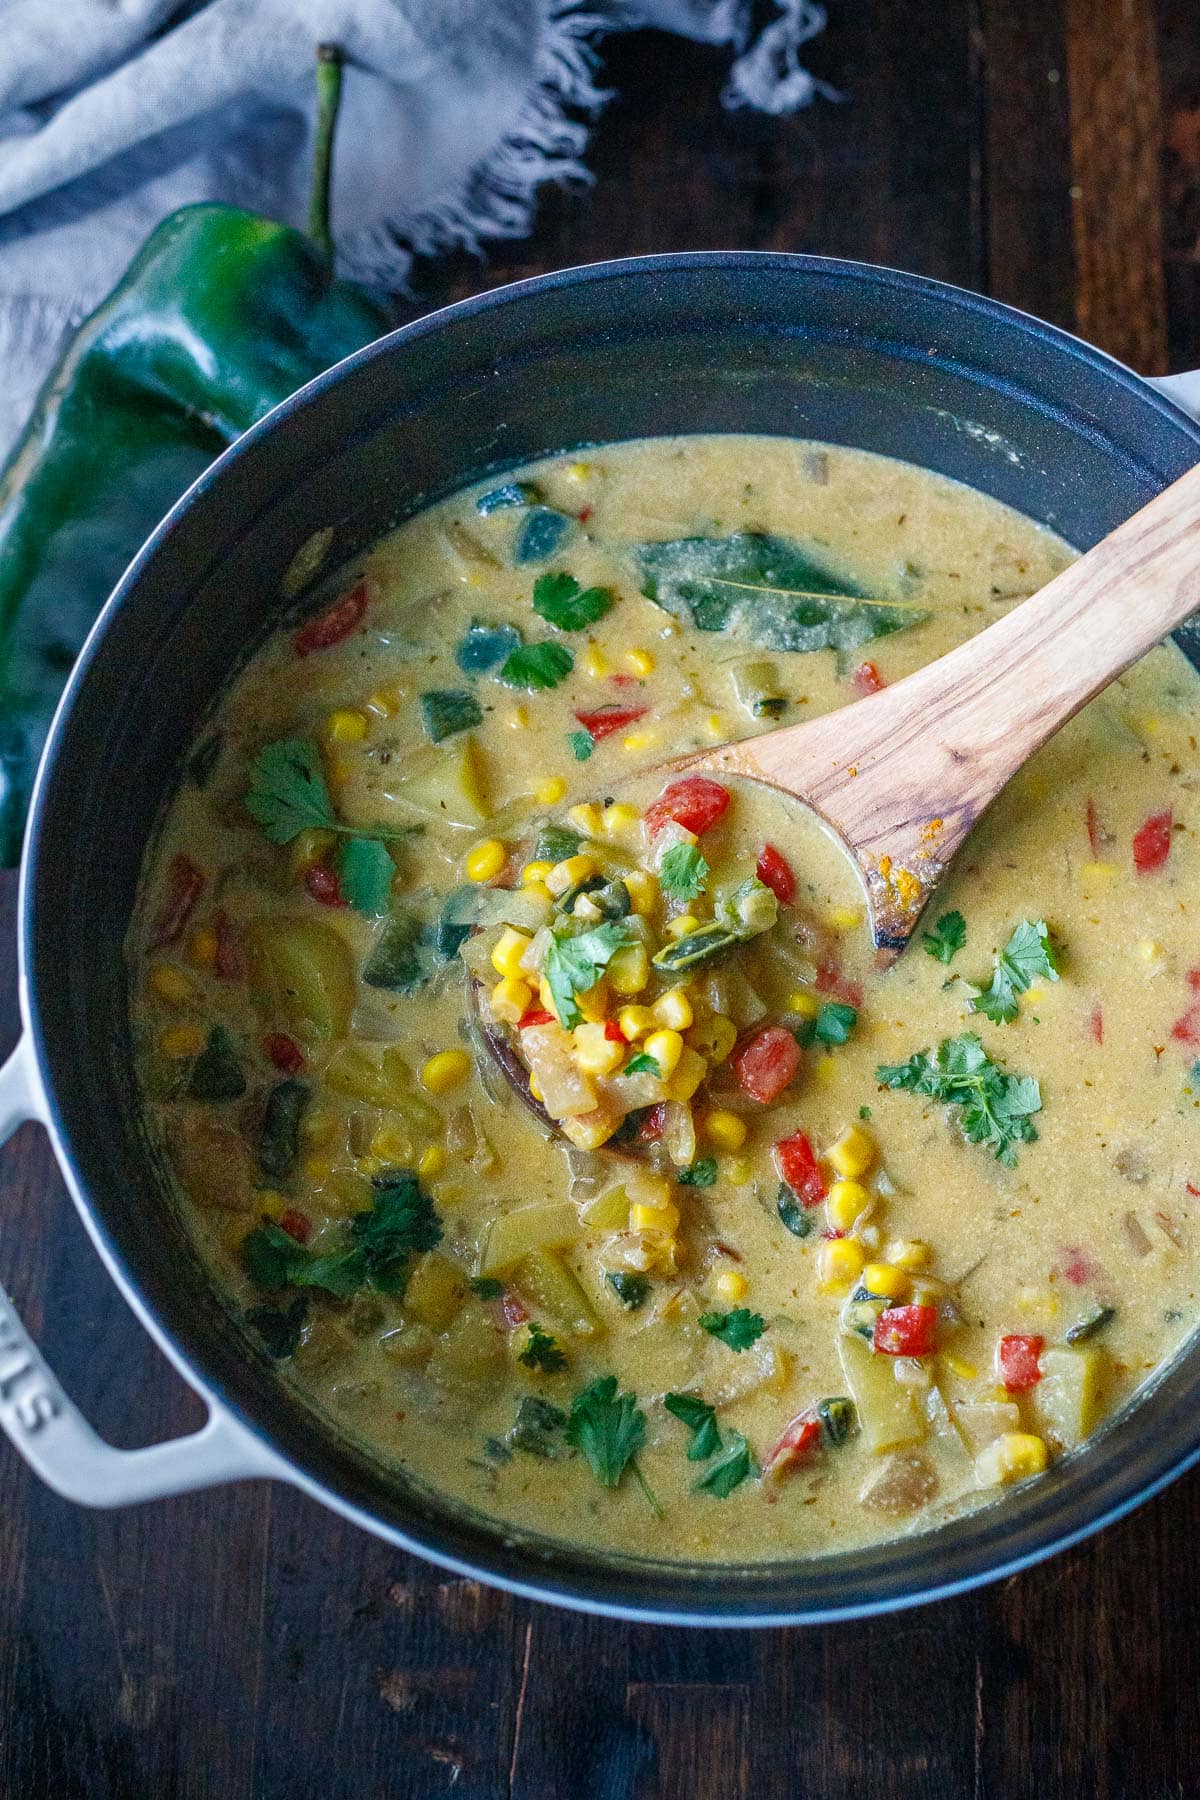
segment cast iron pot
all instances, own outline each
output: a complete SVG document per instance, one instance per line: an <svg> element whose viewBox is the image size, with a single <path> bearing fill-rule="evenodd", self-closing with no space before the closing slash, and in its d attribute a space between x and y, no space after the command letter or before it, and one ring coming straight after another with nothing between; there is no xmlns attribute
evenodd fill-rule
<svg viewBox="0 0 1200 1800"><path fill-rule="evenodd" d="M26 1118L44 1122L80 1214L117 1284L154 1339L212 1410L196 1435L129 1454L106 1446L83 1420L0 1295L0 1421L19 1450L59 1493L104 1507L242 1477L286 1480L394 1544L497 1586L599 1612L674 1623L775 1624L856 1615L908 1605L1013 1572L1118 1516L1200 1458L1200 1352L1185 1351L1144 1396L1043 1477L986 1510L909 1539L815 1560L715 1568L622 1557L513 1532L376 1463L283 1389L263 1352L221 1302L158 1183L137 1130L122 942L144 853L194 735L233 673L282 611L280 575L313 529L334 524L341 557L422 504L486 472L580 444L680 432L761 432L821 439L905 458L982 489L1087 547L1200 459L1200 426L1153 386L1083 343L1026 316L945 285L869 266L802 257L732 253L646 258L585 267L498 290L411 325L352 357L273 413L216 462L157 530L112 596L75 669L48 742L33 800L19 900L23 1041L0 1074L0 1141ZM1200 377L1183 377L1176 397L1200 403Z"/></svg>

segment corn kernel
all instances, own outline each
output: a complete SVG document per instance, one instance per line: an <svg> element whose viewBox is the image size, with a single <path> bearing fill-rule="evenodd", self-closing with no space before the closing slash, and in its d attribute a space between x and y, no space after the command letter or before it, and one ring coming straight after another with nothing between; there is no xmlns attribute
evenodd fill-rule
<svg viewBox="0 0 1200 1800"><path fill-rule="evenodd" d="M553 776L540 784L536 791L536 799L541 805L551 806L556 804L563 799L567 791L567 782L563 776Z"/></svg>
<svg viewBox="0 0 1200 1800"><path fill-rule="evenodd" d="M707 1026L708 1044L708 1053L710 1061L719 1064L724 1062L732 1052L738 1036L737 1029L732 1020L721 1014L715 1014Z"/></svg>
<svg viewBox="0 0 1200 1800"><path fill-rule="evenodd" d="M813 1072L816 1080L823 1085L829 1085L836 1079L837 1067L835 1058L827 1054L818 1058L814 1066Z"/></svg>
<svg viewBox="0 0 1200 1800"><path fill-rule="evenodd" d="M521 877L522 885L529 886L536 884L544 884L554 865L546 860L535 860L525 865L522 870Z"/></svg>
<svg viewBox="0 0 1200 1800"><path fill-rule="evenodd" d="M529 1079L529 1092L534 1100L540 1103L544 1100L544 1093L534 1074L530 1074Z"/></svg>
<svg viewBox="0 0 1200 1800"><path fill-rule="evenodd" d="M394 690L378 690L368 697L364 704L366 711L382 719L389 719L399 710L399 697Z"/></svg>
<svg viewBox="0 0 1200 1800"><path fill-rule="evenodd" d="M705 722L705 727L710 736L718 740L728 736L726 722L722 715L715 713L709 715Z"/></svg>
<svg viewBox="0 0 1200 1800"><path fill-rule="evenodd" d="M507 858L505 845L499 839L489 839L476 844L467 854L465 861L465 872L470 880L479 883L491 881L503 868Z"/></svg>
<svg viewBox="0 0 1200 1800"><path fill-rule="evenodd" d="M548 907L552 904L553 898L548 887L542 881L531 881L523 885L523 892L533 900L544 902Z"/></svg>
<svg viewBox="0 0 1200 1800"><path fill-rule="evenodd" d="M288 863L290 878L295 880L301 877L312 867L322 860L336 842L336 833L309 828L302 831L294 838L289 848Z"/></svg>
<svg viewBox="0 0 1200 1800"><path fill-rule="evenodd" d="M796 990L788 996L787 1011L806 1019L814 1019L818 1016L821 1004L817 996L806 990Z"/></svg>
<svg viewBox="0 0 1200 1800"><path fill-rule="evenodd" d="M256 1211L261 1215L276 1221L289 1208L289 1202L287 1197L275 1190L262 1190L255 1197Z"/></svg>
<svg viewBox="0 0 1200 1800"><path fill-rule="evenodd" d="M977 1478L982 1486L1006 1485L1026 1479L1044 1471L1049 1461L1048 1449L1043 1439L1028 1432L1010 1432L1001 1435L979 1453L975 1464Z"/></svg>
<svg viewBox="0 0 1200 1800"><path fill-rule="evenodd" d="M447 1160L446 1153L442 1146L434 1144L428 1146L422 1154L418 1163L418 1175L428 1181L432 1181L445 1171Z"/></svg>
<svg viewBox="0 0 1200 1800"><path fill-rule="evenodd" d="M824 1240L819 1246L817 1258L818 1283L821 1291L828 1293L841 1292L849 1288L861 1273L864 1266L864 1254L861 1246L851 1238Z"/></svg>
<svg viewBox="0 0 1200 1800"><path fill-rule="evenodd" d="M369 1145L370 1155L380 1160L382 1166L409 1166L413 1156L413 1145L409 1133L400 1125L384 1123L372 1135Z"/></svg>
<svg viewBox="0 0 1200 1800"><path fill-rule="evenodd" d="M674 1190L672 1182L664 1175L645 1168L639 1168L635 1166L623 1183L630 1204L637 1202L660 1210L674 1203Z"/></svg>
<svg viewBox="0 0 1200 1800"><path fill-rule="evenodd" d="M664 993L653 1003L652 1010L657 1023L682 1033L694 1023L694 1011L686 991L681 987L675 987Z"/></svg>
<svg viewBox="0 0 1200 1800"><path fill-rule="evenodd" d="M502 976L518 977L522 969L522 960L532 940L531 935L506 925L492 950L490 959L494 969Z"/></svg>
<svg viewBox="0 0 1200 1800"><path fill-rule="evenodd" d="M575 1028L572 1034L572 1043L574 1059L578 1067L587 1074L602 1076L614 1073L625 1057L625 1043L612 1041L606 1037L604 1023L585 1023Z"/></svg>
<svg viewBox="0 0 1200 1800"><path fill-rule="evenodd" d="M352 743L359 742L366 738L368 730L368 721L363 713L350 709L336 709L327 716L325 723L325 736L328 743Z"/></svg>
<svg viewBox="0 0 1200 1800"><path fill-rule="evenodd" d="M666 928L666 936L676 940L685 937L699 928L700 922L698 918L688 913L684 913L668 921Z"/></svg>
<svg viewBox="0 0 1200 1800"><path fill-rule="evenodd" d="M596 645L590 643L584 657L584 664L585 672L591 679L602 679L608 676L611 671L611 666L605 653Z"/></svg>
<svg viewBox="0 0 1200 1800"><path fill-rule="evenodd" d="M594 472L594 466L589 462L582 460L573 462L569 465L566 472L568 479L578 483L590 478Z"/></svg>
<svg viewBox="0 0 1200 1800"><path fill-rule="evenodd" d="M643 1037L654 1028L655 1021L651 1009L643 1005L626 1005L620 1009L617 1016L617 1024L627 1042L632 1043Z"/></svg>
<svg viewBox="0 0 1200 1800"><path fill-rule="evenodd" d="M505 723L510 730L521 730L527 728L529 723L528 709L521 704L509 710L505 719Z"/></svg>
<svg viewBox="0 0 1200 1800"><path fill-rule="evenodd" d="M657 733L650 731L638 731L627 734L622 740L622 747L627 753L636 754L652 748L658 742Z"/></svg>
<svg viewBox="0 0 1200 1800"><path fill-rule="evenodd" d="M637 808L625 802L613 802L603 808L602 827L605 834L611 836L620 835L631 830L639 824L641 815Z"/></svg>
<svg viewBox="0 0 1200 1800"><path fill-rule="evenodd" d="M869 1191L861 1183L851 1180L838 1180L831 1185L826 1202L829 1223L835 1230L849 1231L871 1202Z"/></svg>
<svg viewBox="0 0 1200 1800"><path fill-rule="evenodd" d="M204 1034L197 1026L182 1024L165 1029L159 1036L157 1042L160 1053L170 1059L182 1059L197 1056L204 1047Z"/></svg>
<svg viewBox="0 0 1200 1800"><path fill-rule="evenodd" d="M203 926L192 933L189 943L189 953L191 961L199 968L214 968L217 959L218 943L216 932Z"/></svg>
<svg viewBox="0 0 1200 1800"><path fill-rule="evenodd" d="M875 1159L876 1147L870 1134L857 1125L850 1125L828 1151L828 1160L839 1175L849 1178L856 1178L866 1173Z"/></svg>
<svg viewBox="0 0 1200 1800"><path fill-rule="evenodd" d="M650 974L649 960L646 948L642 943L621 945L612 955L607 966L607 977L612 990L619 995L626 996L642 992L647 984Z"/></svg>
<svg viewBox="0 0 1200 1800"><path fill-rule="evenodd" d="M436 1053L426 1061L421 1071L421 1083L428 1091L435 1094L444 1094L460 1087L470 1075L472 1065L470 1056L467 1051L460 1049L450 1049Z"/></svg>
<svg viewBox="0 0 1200 1800"><path fill-rule="evenodd" d="M886 1261L906 1270L911 1271L926 1268L932 1258L929 1244L919 1240L899 1240L888 1243L884 1253Z"/></svg>
<svg viewBox="0 0 1200 1800"><path fill-rule="evenodd" d="M947 1368L957 1379L970 1381L978 1378L978 1370L976 1366L965 1359L947 1352L944 1359Z"/></svg>
<svg viewBox="0 0 1200 1800"><path fill-rule="evenodd" d="M585 1022L603 1024L608 1014L610 997L607 980L603 978L591 988L576 995L576 1000Z"/></svg>
<svg viewBox="0 0 1200 1800"><path fill-rule="evenodd" d="M1035 1005L1043 1001L1046 992L1040 987L1030 987L1027 991L1025 997L1026 1002L1030 1005Z"/></svg>
<svg viewBox="0 0 1200 1800"><path fill-rule="evenodd" d="M684 1045L674 1073L667 1082L667 1094L671 1100L686 1102L692 1098L707 1074L707 1064L704 1058L689 1046Z"/></svg>
<svg viewBox="0 0 1200 1800"><path fill-rule="evenodd" d="M895 1265L883 1262L872 1262L863 1269L862 1281L871 1293L893 1301L901 1301L907 1297L910 1287L909 1279L905 1271Z"/></svg>
<svg viewBox="0 0 1200 1800"><path fill-rule="evenodd" d="M646 677L653 673L656 665L655 657L651 651L643 647L638 647L629 650L626 654L626 659L633 672L639 676Z"/></svg>
<svg viewBox="0 0 1200 1800"><path fill-rule="evenodd" d="M753 1176L753 1166L747 1158L728 1158L723 1165L721 1172L723 1180L734 1186L744 1186L749 1184Z"/></svg>
<svg viewBox="0 0 1200 1800"><path fill-rule="evenodd" d="M1155 961L1161 954L1161 946L1158 941L1148 938L1141 938L1136 945L1138 956L1145 962Z"/></svg>
<svg viewBox="0 0 1200 1800"><path fill-rule="evenodd" d="M199 993L193 982L173 965L163 962L155 965L150 973L150 986L158 998L173 1006L183 1007L195 1004L200 998Z"/></svg>
<svg viewBox="0 0 1200 1800"><path fill-rule="evenodd" d="M746 1298L749 1287L746 1277L738 1270L723 1270L716 1277L713 1284L716 1295L723 1300L736 1302Z"/></svg>
<svg viewBox="0 0 1200 1800"><path fill-rule="evenodd" d="M593 802L583 802L570 807L567 815L572 824L585 835L592 837L598 836L602 829L603 812L600 806Z"/></svg>
<svg viewBox="0 0 1200 1800"><path fill-rule="evenodd" d="M748 1129L744 1120L737 1114L727 1110L719 1109L706 1114L702 1123L702 1131L706 1141L722 1151L737 1151L745 1143Z"/></svg>
<svg viewBox="0 0 1200 1800"><path fill-rule="evenodd" d="M658 899L658 884L656 879L650 872L643 870L634 870L621 877L630 895L634 913L639 916L646 916L653 911Z"/></svg>
<svg viewBox="0 0 1200 1800"><path fill-rule="evenodd" d="M630 1208L630 1229L634 1231L665 1232L673 1232L680 1224L680 1213L678 1207L672 1202L663 1207L656 1207L636 1202Z"/></svg>
<svg viewBox="0 0 1200 1800"><path fill-rule="evenodd" d="M659 1029L651 1033L646 1039L643 1047L646 1054L654 1058L664 1080L669 1079L680 1062L684 1048L683 1039L678 1032L668 1029Z"/></svg>
<svg viewBox="0 0 1200 1800"><path fill-rule="evenodd" d="M322 1108L312 1107L306 1109L302 1115L298 1134L307 1146L317 1147L327 1145L332 1142L337 1131L338 1121L334 1115Z"/></svg>
<svg viewBox="0 0 1200 1800"><path fill-rule="evenodd" d="M567 858L553 866L545 878L545 884L553 896L558 896L597 873L597 867L593 858L585 853L578 853Z"/></svg>
<svg viewBox="0 0 1200 1800"><path fill-rule="evenodd" d="M827 916L827 920L832 929L839 931L850 931L855 929L864 921L862 908L838 906L831 909Z"/></svg>
<svg viewBox="0 0 1200 1800"><path fill-rule="evenodd" d="M1099 861L1087 861L1080 865L1080 876L1082 881L1100 884L1108 884L1119 872L1117 865L1109 862Z"/></svg>
<svg viewBox="0 0 1200 1800"><path fill-rule="evenodd" d="M493 1015L502 1022L516 1025L532 1003L532 989L526 981L518 977L509 976L501 980L492 990L490 996L490 1005Z"/></svg>

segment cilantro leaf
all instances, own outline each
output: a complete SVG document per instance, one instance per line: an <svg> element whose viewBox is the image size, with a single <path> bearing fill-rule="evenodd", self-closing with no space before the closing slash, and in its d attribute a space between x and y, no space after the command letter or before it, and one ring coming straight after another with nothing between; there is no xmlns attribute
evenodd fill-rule
<svg viewBox="0 0 1200 1800"><path fill-rule="evenodd" d="M745 1437L736 1431L730 1431L728 1441L723 1451L694 1485L695 1491L706 1491L721 1499L726 1498L747 1478L759 1476L757 1461Z"/></svg>
<svg viewBox="0 0 1200 1800"><path fill-rule="evenodd" d="M631 1058L620 1073L631 1075L646 1073L658 1079L662 1077L661 1067L657 1060L651 1055L645 1052L639 1052Z"/></svg>
<svg viewBox="0 0 1200 1800"><path fill-rule="evenodd" d="M955 910L942 915L931 930L922 934L923 946L928 954L948 966L958 951L964 947L966 940L966 929L965 920L961 912Z"/></svg>
<svg viewBox="0 0 1200 1800"><path fill-rule="evenodd" d="M885 1087L921 1094L960 1108L960 1126L967 1141L986 1144L1005 1167L1016 1166L1015 1145L1035 1141L1038 1135L1030 1117L1042 1108L1040 1088L1036 1078L1011 1076L991 1061L977 1035L969 1033L941 1041L935 1052L919 1051L903 1064L878 1066L875 1078Z"/></svg>
<svg viewBox="0 0 1200 1800"><path fill-rule="evenodd" d="M623 1307L630 1311L638 1310L645 1302L649 1294L650 1284L646 1276L642 1274L623 1271L608 1271L605 1276L606 1281L612 1289Z"/></svg>
<svg viewBox="0 0 1200 1800"><path fill-rule="evenodd" d="M365 1259L367 1274L375 1286L386 1292L395 1292L402 1285L410 1254L433 1250L443 1237L442 1225L432 1200L421 1187L414 1171L394 1169L372 1178L372 1207L353 1216L349 1229Z"/></svg>
<svg viewBox="0 0 1200 1800"><path fill-rule="evenodd" d="M567 740L575 760L579 762L583 762L589 759L595 747L595 741L590 733L585 730L576 730L567 734Z"/></svg>
<svg viewBox="0 0 1200 1800"><path fill-rule="evenodd" d="M994 1023L1011 1022L1018 1014L1018 996L1028 990L1036 979L1058 981L1057 959L1045 922L1024 920L1016 927L1003 951L996 956L992 980L988 989L975 995L970 1002L970 1011L981 1013Z"/></svg>
<svg viewBox="0 0 1200 1800"><path fill-rule="evenodd" d="M560 630L582 630L604 617L614 604L614 596L609 589L598 587L582 588L576 578L564 571L539 576L534 585L532 599L533 611Z"/></svg>
<svg viewBox="0 0 1200 1800"><path fill-rule="evenodd" d="M703 893L706 879L709 873L709 865L696 845L678 843L670 846L663 856L659 871L660 886L673 899L688 903Z"/></svg>
<svg viewBox="0 0 1200 1800"><path fill-rule="evenodd" d="M377 917L386 911L396 868L384 842L378 838L349 837L340 845L335 860L340 894L348 904L368 917Z"/></svg>
<svg viewBox="0 0 1200 1800"><path fill-rule="evenodd" d="M568 1029L580 1023L583 1016L575 996L594 987L615 951L629 940L628 928L621 922L606 922L576 937L553 934L542 970L551 992L555 1012L561 1025Z"/></svg>
<svg viewBox="0 0 1200 1800"><path fill-rule="evenodd" d="M703 1329L726 1344L728 1348L736 1352L744 1351L753 1345L765 1330L765 1322L762 1316L743 1306L724 1313L713 1311L700 1314L699 1323Z"/></svg>
<svg viewBox="0 0 1200 1800"><path fill-rule="evenodd" d="M311 739L286 739L266 745L255 759L251 769L251 785L245 801L247 811L262 827L270 842L284 846L305 829L335 829L336 821L316 745Z"/></svg>
<svg viewBox="0 0 1200 1800"><path fill-rule="evenodd" d="M513 1426L507 1437L514 1448L544 1459L557 1459L568 1453L562 1435L567 1423L567 1414L561 1409L538 1395L527 1395L520 1401Z"/></svg>
<svg viewBox="0 0 1200 1800"><path fill-rule="evenodd" d="M676 1178L680 1185L708 1188L715 1184L717 1177L717 1162L713 1157L699 1159L676 1173Z"/></svg>
<svg viewBox="0 0 1200 1800"><path fill-rule="evenodd" d="M813 1037L819 1042L829 1045L844 1045L856 1029L858 1018L857 1009L849 1004L836 1002L827 1002L822 1004L814 1024Z"/></svg>
<svg viewBox="0 0 1200 1800"><path fill-rule="evenodd" d="M543 641L514 649L507 657L500 670L500 680L509 686L534 691L550 689L558 685L574 668L574 654L563 645L550 641Z"/></svg>
<svg viewBox="0 0 1200 1800"><path fill-rule="evenodd" d="M528 1328L528 1340L516 1359L524 1366L549 1374L561 1372L567 1365L567 1358L554 1337L536 1322L530 1321Z"/></svg>
<svg viewBox="0 0 1200 1800"><path fill-rule="evenodd" d="M352 1292L365 1280L366 1270L361 1258L353 1250L315 1257L273 1221L265 1220L242 1241L241 1252L244 1266L253 1283L269 1292L288 1286L320 1287L341 1298Z"/></svg>
<svg viewBox="0 0 1200 1800"><path fill-rule="evenodd" d="M704 1461L723 1447L717 1423L715 1409L698 1396L682 1393L666 1393L663 1403L667 1409L693 1432L693 1439L687 1451L688 1461Z"/></svg>
<svg viewBox="0 0 1200 1800"><path fill-rule="evenodd" d="M625 1469L645 1440L646 1416L637 1405L636 1396L631 1392L618 1394L616 1377L612 1375L596 1379L573 1399L566 1429L567 1442L582 1450L598 1482L605 1487L616 1487Z"/></svg>

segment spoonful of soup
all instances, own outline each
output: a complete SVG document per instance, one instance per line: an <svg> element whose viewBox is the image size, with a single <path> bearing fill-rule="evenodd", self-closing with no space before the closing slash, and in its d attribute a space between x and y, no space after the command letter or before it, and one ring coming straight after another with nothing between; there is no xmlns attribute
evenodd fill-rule
<svg viewBox="0 0 1200 1800"><path fill-rule="evenodd" d="M787 1018L763 1025L731 1000L766 938L796 900L794 873L786 857L769 845L748 868L735 852L716 864L705 844L719 841L731 802L758 784L800 803L831 832L861 877L877 962L885 966L902 953L949 863L985 809L1022 765L1081 707L1200 607L1200 466L1196 467L1000 621L898 683L824 717L676 759L658 773L659 791L645 808L625 807L639 830L628 868L609 867L574 840L532 875L550 901L550 916L530 935L509 927L490 951L494 985L474 980L475 1005L491 1052L526 1104L581 1148L645 1149L706 1081L719 1090L727 1063L751 1101L769 1104L793 1079L802 1055L804 1023ZM852 987L831 1000L827 1031L845 1029L854 1008ZM818 965L817 927L800 917L791 933ZM686 908L703 891L711 916L700 921Z"/></svg>

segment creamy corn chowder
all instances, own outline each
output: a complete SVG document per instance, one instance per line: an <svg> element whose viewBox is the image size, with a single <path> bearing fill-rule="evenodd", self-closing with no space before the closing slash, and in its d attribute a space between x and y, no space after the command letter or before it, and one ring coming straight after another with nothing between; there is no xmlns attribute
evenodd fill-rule
<svg viewBox="0 0 1200 1800"><path fill-rule="evenodd" d="M1160 647L1069 725L1016 779L966 845L909 950L889 972L875 969L857 877L812 817L761 786L644 774L667 757L846 705L941 654L1025 598L1071 559L1067 545L1000 505L924 471L862 453L776 439L701 437L617 445L548 461L429 507L328 582L329 533L306 545L287 579L298 617L256 653L216 710L164 820L129 936L133 1021L147 1123L195 1240L258 1343L338 1428L442 1492L518 1527L646 1555L716 1560L800 1556L920 1528L1038 1473L1078 1445L1174 1351L1195 1320L1200 945L1194 924L1197 678L1175 648Z"/></svg>

